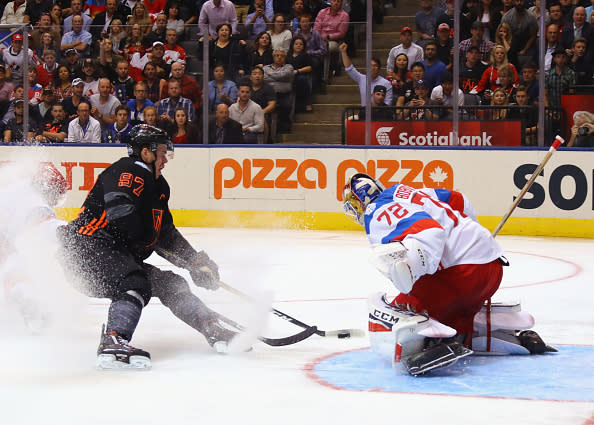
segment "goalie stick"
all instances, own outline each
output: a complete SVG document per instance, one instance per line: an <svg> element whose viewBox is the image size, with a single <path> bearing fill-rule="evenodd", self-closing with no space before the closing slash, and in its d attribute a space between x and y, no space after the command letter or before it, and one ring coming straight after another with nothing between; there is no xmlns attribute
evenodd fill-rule
<svg viewBox="0 0 594 425"><path fill-rule="evenodd" d="M561 136L556 136L554 141L548 152L544 158L534 172L531 177L524 186L519 194L511 206L501 220L493 232L491 236L495 237L509 218L517 206L521 201L540 173L553 154L565 141Z"/></svg>
<svg viewBox="0 0 594 425"><path fill-rule="evenodd" d="M336 337L340 339L363 336L365 335L364 331L359 329L346 329L327 331L321 330L314 326L309 325L289 315L272 307L271 312L278 317L306 330L316 329L308 336L315 334L322 337ZM251 297L223 282L219 281L219 286L245 300L252 302L255 302ZM303 334L303 332L294 336Z"/></svg>

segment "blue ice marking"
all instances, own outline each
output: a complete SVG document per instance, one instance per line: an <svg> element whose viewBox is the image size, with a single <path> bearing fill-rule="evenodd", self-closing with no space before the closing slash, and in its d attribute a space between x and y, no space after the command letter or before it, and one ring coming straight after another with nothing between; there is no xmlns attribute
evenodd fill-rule
<svg viewBox="0 0 594 425"><path fill-rule="evenodd" d="M413 393L509 398L594 402L594 346L557 346L559 352L527 356L470 356L460 360L451 367L418 377L413 377L402 371L394 370L387 359L380 357L369 349L342 353L325 359L316 364L312 370L319 379L333 386L345 389L366 391L373 390L388 392Z"/></svg>

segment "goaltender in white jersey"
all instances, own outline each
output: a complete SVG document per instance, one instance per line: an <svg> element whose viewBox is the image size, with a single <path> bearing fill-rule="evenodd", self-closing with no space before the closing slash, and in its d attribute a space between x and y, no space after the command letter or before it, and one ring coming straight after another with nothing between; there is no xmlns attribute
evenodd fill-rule
<svg viewBox="0 0 594 425"><path fill-rule="evenodd" d="M515 335L515 329L529 329L534 323L532 316L519 310L519 304L506 307L504 317L496 316L489 306L486 319L480 312L499 288L506 260L502 257L503 251L488 231L478 223L474 209L467 198L459 192L443 189L415 189L405 185L398 184L384 190L382 184L365 174L359 172L349 179L342 195L346 214L364 226L373 251L372 259L378 270L392 282L400 294L391 300L384 294L375 294L370 297L369 329L372 346L377 351L389 353L396 363L402 362L410 373L419 374L451 364L461 357L471 354L473 350L506 353L541 353L552 348L545 345L535 332L529 331Z"/></svg>

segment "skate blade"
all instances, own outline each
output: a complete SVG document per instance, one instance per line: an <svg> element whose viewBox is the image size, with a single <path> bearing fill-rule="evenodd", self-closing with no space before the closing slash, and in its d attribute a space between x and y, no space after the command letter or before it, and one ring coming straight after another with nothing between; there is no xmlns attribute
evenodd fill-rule
<svg viewBox="0 0 594 425"><path fill-rule="evenodd" d="M129 363L117 360L115 355L107 354L102 354L97 356L96 364L96 368L100 370L134 369L147 370L151 368L151 361L147 357L141 356L130 356Z"/></svg>
<svg viewBox="0 0 594 425"><path fill-rule="evenodd" d="M419 376L438 369L444 369L448 367L452 366L460 359L469 355L473 354L473 351L465 347L461 346L449 355L435 361L427 364L420 367L411 367L406 369L411 375L415 376Z"/></svg>

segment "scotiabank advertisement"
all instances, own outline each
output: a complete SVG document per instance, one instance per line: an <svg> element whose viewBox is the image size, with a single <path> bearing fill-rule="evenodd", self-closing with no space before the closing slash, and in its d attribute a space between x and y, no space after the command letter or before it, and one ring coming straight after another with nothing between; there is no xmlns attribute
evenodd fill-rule
<svg viewBox="0 0 594 425"><path fill-rule="evenodd" d="M357 172L365 172L378 179L386 186L401 183L417 188L427 187L452 189L464 192L469 197L480 216L502 217L546 154L547 150L503 149L411 149L328 147L203 147L176 147L175 158L168 163L163 172L171 187L170 209L189 213L200 212L206 216L231 211L264 212L342 213L342 189L349 176ZM594 151L561 150L553 155L514 213L514 217L594 219ZM127 154L124 146L57 146L44 148L0 146L0 161L20 161L24 158L50 162L63 173L70 184L64 207L74 209L80 206L100 172L117 159Z"/></svg>
<svg viewBox="0 0 594 425"><path fill-rule="evenodd" d="M428 147L437 146L465 146L479 147L502 146L521 146L522 121L459 121L458 137L452 132L452 123L448 121L409 121L387 122L371 122L371 145L394 146ZM365 145L365 121L346 120L346 145Z"/></svg>

